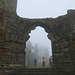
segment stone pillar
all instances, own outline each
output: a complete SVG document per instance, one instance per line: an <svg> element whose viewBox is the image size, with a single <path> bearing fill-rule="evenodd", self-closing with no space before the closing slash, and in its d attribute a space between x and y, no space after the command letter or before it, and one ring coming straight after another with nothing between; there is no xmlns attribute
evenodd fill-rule
<svg viewBox="0 0 75 75"><path fill-rule="evenodd" d="M14 52L15 56L15 62L13 63L18 64L22 66L25 66L25 44L24 44L21 42L17 43L17 45L13 48L15 48Z"/></svg>
<svg viewBox="0 0 75 75"><path fill-rule="evenodd" d="M4 65L3 59L4 55L5 51L6 53L5 42L6 35L5 30L5 23L6 25L5 16L7 14L4 13L4 9L1 8L3 6L0 6L0 64L0 68L4 66L1 65Z"/></svg>
<svg viewBox="0 0 75 75"><path fill-rule="evenodd" d="M53 62L53 66L52 64L53 68L57 68L59 66L58 63L59 54L58 50L59 52L58 47L58 42L59 41L56 40L52 41L52 50Z"/></svg>

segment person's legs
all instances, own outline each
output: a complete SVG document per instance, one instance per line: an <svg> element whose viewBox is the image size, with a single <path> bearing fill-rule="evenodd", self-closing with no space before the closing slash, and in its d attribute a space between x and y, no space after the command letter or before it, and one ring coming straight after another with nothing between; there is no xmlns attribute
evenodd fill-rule
<svg viewBox="0 0 75 75"><path fill-rule="evenodd" d="M36 67L36 63L35 61L35 65Z"/></svg>
<svg viewBox="0 0 75 75"><path fill-rule="evenodd" d="M44 63L43 61L42 66L45 66L45 62Z"/></svg>
<svg viewBox="0 0 75 75"><path fill-rule="evenodd" d="M43 67L43 63L42 61L42 65Z"/></svg>
<svg viewBox="0 0 75 75"><path fill-rule="evenodd" d="M44 61L44 65L45 67L45 63Z"/></svg>

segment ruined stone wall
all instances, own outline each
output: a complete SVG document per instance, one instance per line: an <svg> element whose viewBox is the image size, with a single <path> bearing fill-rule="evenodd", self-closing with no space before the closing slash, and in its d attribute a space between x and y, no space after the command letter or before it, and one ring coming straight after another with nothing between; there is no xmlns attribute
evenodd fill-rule
<svg viewBox="0 0 75 75"><path fill-rule="evenodd" d="M19 40L21 39L16 38L20 36L16 35L20 32L17 32L18 28L18 24L16 22L18 16L16 14L16 4L17 4L16 0L1 0L0 3L0 65L4 65L7 64L5 65L12 64L18 64L16 63L20 64L24 64L25 58L24 50L25 48L25 43L23 43ZM12 32L16 32L16 34L14 33ZM15 15L12 15L13 14ZM14 29L16 30L13 30Z"/></svg>
<svg viewBox="0 0 75 75"><path fill-rule="evenodd" d="M13 11L11 12L16 12L17 4L17 0L1 0L0 2L2 6L3 3L3 6L2 7L8 8L5 10Z"/></svg>
<svg viewBox="0 0 75 75"><path fill-rule="evenodd" d="M73 32L72 24L72 22L74 22L75 14L74 16L75 11L71 10L73 11L70 11L70 14L68 10L67 15L61 16L56 19L57 21L57 25L59 26L56 27L57 31L56 29L57 35L58 40L57 38L53 43L53 56L55 57L54 60L54 64L56 64L56 67L65 72L71 72L69 71L73 72L74 70L74 66L73 68L74 64L75 61L74 60L75 55L74 57L74 49L75 51L73 44L72 37L73 39L72 33L73 35L72 30ZM73 25L74 27L75 25L73 23Z"/></svg>
<svg viewBox="0 0 75 75"><path fill-rule="evenodd" d="M70 16L70 29L71 27L70 37L71 41L69 41L70 43L69 42L70 46L70 50L72 50L70 52L72 63L73 66L75 66L75 9L73 13L72 9L71 11L68 11L68 15ZM74 68L75 70L75 67Z"/></svg>
<svg viewBox="0 0 75 75"><path fill-rule="evenodd" d="M53 19L53 18L37 19L31 19L21 18L18 16L17 15L15 11L16 7L16 0L1 0L0 3L0 62L1 66L3 64L7 65L8 63L8 65L13 64L19 64L24 65L25 61L25 51L26 41L30 38L28 34L34 29L38 26L39 26L43 27L48 34L48 38L52 41L52 47L53 63L53 68L55 68L59 70L59 74L61 72L66 72L72 74L70 73L74 73L75 59L75 10L69 10L66 15L58 17L58 18ZM9 4L9 9L8 7Z"/></svg>
<svg viewBox="0 0 75 75"><path fill-rule="evenodd" d="M9 60L10 61L9 64L24 64L25 62L25 50L24 52L25 48L25 42L28 40L26 39L27 37L25 33L26 32L25 29L26 27L23 27L22 21L17 15L13 15L13 16L10 14L11 17L9 17L7 22L6 31L7 32L6 35L6 43L5 47L10 49L10 53L9 57L11 58L12 56L13 59L11 61ZM25 26L25 22L27 25L27 21L25 21L24 26ZM13 18L14 16L15 18L16 19ZM11 21L11 19L12 19L12 20ZM12 54L12 55L11 56L11 54ZM17 59L17 60L16 61L16 59Z"/></svg>
<svg viewBox="0 0 75 75"><path fill-rule="evenodd" d="M2 4L1 0L0 3L0 65L2 65L4 64L3 60L4 56L4 52L5 53L7 49L3 46L5 46L5 37L6 39L5 33L6 35L5 28L6 21L5 18L6 14L5 13L4 4ZM1 69L1 66L0 67Z"/></svg>

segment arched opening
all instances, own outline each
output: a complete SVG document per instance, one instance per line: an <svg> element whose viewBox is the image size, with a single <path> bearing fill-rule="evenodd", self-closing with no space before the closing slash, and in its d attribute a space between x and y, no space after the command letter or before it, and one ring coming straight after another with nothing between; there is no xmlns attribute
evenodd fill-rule
<svg viewBox="0 0 75 75"><path fill-rule="evenodd" d="M49 40L47 36L48 36L48 33L44 30L45 29L39 26L37 26L35 30L31 30L31 34L30 32L29 35L30 37L26 43L26 47L25 52L26 50L26 56L25 63L26 67L42 67L43 65L43 57L45 57L45 67L48 67L46 68L50 67L51 69L53 60L52 57L52 53L51 40Z"/></svg>

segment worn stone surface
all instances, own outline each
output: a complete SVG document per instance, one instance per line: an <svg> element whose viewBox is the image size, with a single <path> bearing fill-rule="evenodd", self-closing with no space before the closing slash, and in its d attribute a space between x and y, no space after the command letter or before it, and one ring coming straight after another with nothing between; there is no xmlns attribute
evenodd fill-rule
<svg viewBox="0 0 75 75"><path fill-rule="evenodd" d="M52 68L54 69L58 69L58 72L56 72L57 74L61 72L61 73L64 72L65 74L65 75L69 73L70 74L74 74L75 66L74 68L75 64L75 10L68 10L66 15L60 16L59 17L54 19L54 18L37 19L33 19L21 18L18 16L17 16L16 12L16 8L17 0L0 0L0 65L6 65L4 66L10 65L8 66L13 65L13 66L17 64L23 66L25 62L25 54L24 50L25 50L26 41L30 38L28 34L34 29L38 26L39 26L43 27L48 34L48 38L52 41L52 48L53 60L53 64L54 64ZM55 73L55 70L54 71Z"/></svg>

